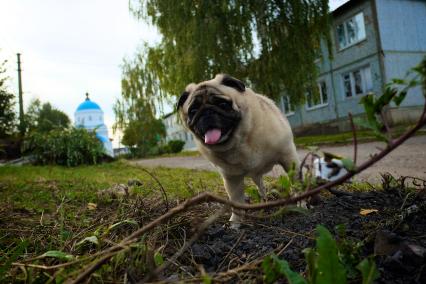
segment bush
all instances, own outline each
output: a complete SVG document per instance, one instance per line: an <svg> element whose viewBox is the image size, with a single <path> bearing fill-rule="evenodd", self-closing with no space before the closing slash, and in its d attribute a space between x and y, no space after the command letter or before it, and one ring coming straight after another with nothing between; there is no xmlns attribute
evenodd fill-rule
<svg viewBox="0 0 426 284"><path fill-rule="evenodd" d="M185 144L185 142L181 140L170 140L167 145L169 149L170 153L177 153L181 152Z"/></svg>
<svg viewBox="0 0 426 284"><path fill-rule="evenodd" d="M37 164L54 164L70 166L75 166L83 164L95 164L101 160L105 155L102 143L96 138L95 133L91 133L84 129L72 128L71 129L59 130L53 130L47 133L34 132L27 137L24 146L25 153L32 154Z"/></svg>
<svg viewBox="0 0 426 284"><path fill-rule="evenodd" d="M4 159L8 160L15 159L19 158L21 155L21 148L22 140L19 135L14 135L4 138L0 138L0 159Z"/></svg>

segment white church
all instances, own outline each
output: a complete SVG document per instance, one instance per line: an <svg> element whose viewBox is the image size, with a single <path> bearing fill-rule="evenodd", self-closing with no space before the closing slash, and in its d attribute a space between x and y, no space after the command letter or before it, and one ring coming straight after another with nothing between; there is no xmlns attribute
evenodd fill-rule
<svg viewBox="0 0 426 284"><path fill-rule="evenodd" d="M86 93L86 98L84 102L80 104L76 110L74 115L75 123L75 127L80 128L84 128L90 131L96 131L96 137L103 143L106 154L112 157L114 156L112 145L108 135L108 129L104 122L104 114L102 110L98 104L94 102L89 99L89 95L90 94Z"/></svg>

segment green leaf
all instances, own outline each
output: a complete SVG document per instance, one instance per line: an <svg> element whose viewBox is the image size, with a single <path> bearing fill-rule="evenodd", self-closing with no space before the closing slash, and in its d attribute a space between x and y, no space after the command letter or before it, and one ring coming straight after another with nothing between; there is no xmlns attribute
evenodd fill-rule
<svg viewBox="0 0 426 284"><path fill-rule="evenodd" d="M267 283L272 283L276 281L279 277L279 276L275 270L274 263L272 256L271 257L270 255L265 257L261 265L263 269L264 278L264 282Z"/></svg>
<svg viewBox="0 0 426 284"><path fill-rule="evenodd" d="M62 260L69 261L74 259L74 256L61 251L51 250L53 251L48 251L39 257L42 257L40 258L49 257L56 258Z"/></svg>
<svg viewBox="0 0 426 284"><path fill-rule="evenodd" d="M202 275L202 278L203 284L211 284L212 282L212 277L207 274L203 274L205 275Z"/></svg>
<svg viewBox="0 0 426 284"><path fill-rule="evenodd" d="M283 190L285 192L289 191L291 187L291 181L289 177L284 175L281 175L278 180L280 186Z"/></svg>
<svg viewBox="0 0 426 284"><path fill-rule="evenodd" d="M317 267L318 271L316 284L342 283L346 283L346 272L343 265L339 262L338 253L336 242L333 238L331 234L324 226L318 225L316 229L318 236L316 240L317 254L318 252L317 263Z"/></svg>
<svg viewBox="0 0 426 284"><path fill-rule="evenodd" d="M307 284L306 280L298 273L291 270L287 261L279 259L279 257L274 254L266 257L262 263L262 267L264 271L264 279L266 283L272 283L284 275L286 277L289 284Z"/></svg>
<svg viewBox="0 0 426 284"><path fill-rule="evenodd" d="M306 262L307 262L307 266L308 270L307 275L307 279L309 283L316 283L317 268L316 262L317 260L317 255L314 249L310 248L305 248L302 252L304 253Z"/></svg>
<svg viewBox="0 0 426 284"><path fill-rule="evenodd" d="M356 268L362 273L362 284L372 284L380 275L376 267L375 261L371 258L366 258L358 264Z"/></svg>
<svg viewBox="0 0 426 284"><path fill-rule="evenodd" d="M87 243L91 243L97 246L99 245L99 241L97 237L97 236L94 235L94 236L87 237L82 240L76 244L77 247Z"/></svg>
<svg viewBox="0 0 426 284"><path fill-rule="evenodd" d="M109 227L107 231L109 231L114 229L122 225L127 224L137 226L139 226L137 222L133 220L129 219L128 219L121 221L114 224Z"/></svg>
<svg viewBox="0 0 426 284"><path fill-rule="evenodd" d="M392 80L391 78L391 82L394 84L404 85L406 84L405 80L397 78L393 78Z"/></svg>
<svg viewBox="0 0 426 284"><path fill-rule="evenodd" d="M355 124L361 127L368 129L373 130L373 131L375 135L379 140L387 142L387 137L380 131L381 127L379 123L377 121L375 122L371 122L361 118L355 118L354 121Z"/></svg>
<svg viewBox="0 0 426 284"><path fill-rule="evenodd" d="M255 203L259 203L261 199L259 192L257 188L253 186L250 186L246 188L245 191L248 197Z"/></svg>
<svg viewBox="0 0 426 284"><path fill-rule="evenodd" d="M164 263L164 259L160 252L156 252L154 255L154 260L155 264L157 267L162 265Z"/></svg>
<svg viewBox="0 0 426 284"><path fill-rule="evenodd" d="M342 163L343 163L343 167L347 170L351 172L354 171L355 171L355 165L353 160L349 158L343 158L345 159L341 159Z"/></svg>
<svg viewBox="0 0 426 284"><path fill-rule="evenodd" d="M398 106L400 105L405 98L407 94L407 93L406 89L405 89L401 91L397 97L396 95L393 99L394 103Z"/></svg>
<svg viewBox="0 0 426 284"><path fill-rule="evenodd" d="M310 212L309 209L303 207L297 206L286 206L283 211L283 214L288 213L298 213L306 215Z"/></svg>

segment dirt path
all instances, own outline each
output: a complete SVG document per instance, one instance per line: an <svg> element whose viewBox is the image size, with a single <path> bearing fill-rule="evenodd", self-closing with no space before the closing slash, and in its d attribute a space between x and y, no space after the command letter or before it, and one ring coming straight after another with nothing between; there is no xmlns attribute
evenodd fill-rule
<svg viewBox="0 0 426 284"><path fill-rule="evenodd" d="M374 183L380 181L380 173L388 172L396 176L413 176L426 179L426 135L413 137L382 160L360 174L354 179L358 181L366 181ZM160 166L174 168L185 168L216 171L215 167L202 157L199 156L195 157L178 157L166 158L146 159L134 161L134 164L150 167L156 167ZM358 151L358 165L369 158L370 155L378 152L380 147L384 147L384 144L379 142L359 144ZM351 144L347 146L321 147L321 150L352 158L353 156L353 148ZM268 175L277 176L282 173L282 169L277 166ZM298 152L301 159L306 155L307 150L299 150Z"/></svg>

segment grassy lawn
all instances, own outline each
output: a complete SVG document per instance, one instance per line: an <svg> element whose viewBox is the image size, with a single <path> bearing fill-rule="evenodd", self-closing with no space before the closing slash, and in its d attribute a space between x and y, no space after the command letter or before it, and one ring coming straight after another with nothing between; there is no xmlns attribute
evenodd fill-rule
<svg viewBox="0 0 426 284"><path fill-rule="evenodd" d="M353 136L352 132L343 132L343 133L324 135L300 136L295 136L295 142L298 147L316 146L331 145L340 145L351 144L353 141ZM362 143L376 141L378 140L372 131L366 130L357 130L357 142ZM399 136L405 132L411 126L397 126L392 131L393 137ZM426 135L426 131L418 131L415 135Z"/></svg>
<svg viewBox="0 0 426 284"><path fill-rule="evenodd" d="M107 242L118 242L141 224L143 224L164 212L164 199L161 194L158 182L140 167L132 166L123 160L112 163L71 168L56 166L40 166L0 167L0 282L13 282L18 281L44 283L52 278L42 270L24 270L9 265L13 262L19 262L38 257L30 263L37 265L53 265L61 262L60 259L39 257L45 253L52 250L66 252L74 257L88 255L107 245ZM224 194L222 179L217 173L197 170L156 168L148 170L158 179L165 191L171 206L175 206L179 201L202 191L208 191ZM139 185L129 187L130 198L104 194L110 188L117 184L127 184L129 180L139 180ZM97 236L99 243L97 248L82 248L78 243L90 236ZM62 273L66 279L78 266L65 269ZM25 250L18 254L20 248ZM54 278L61 279L60 275ZM6 269L1 269L4 264Z"/></svg>
<svg viewBox="0 0 426 284"><path fill-rule="evenodd" d="M89 166L82 166L71 168L56 166L44 166L0 167L0 190L3 198L1 202L5 202L15 207L18 206L40 208L32 203L37 202L48 207L55 201L54 195L71 199L80 202L93 202L97 197L97 191L109 188L115 184L126 184L130 180L138 179L142 184L141 190L151 190L159 187L157 182L147 173L137 166L133 166L123 160L118 162ZM184 198L198 193L198 189L203 188L207 190L216 191L222 189L222 182L220 176L216 173L211 172L185 169L168 169L162 167L148 170L158 178L168 194L172 197Z"/></svg>

